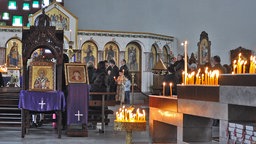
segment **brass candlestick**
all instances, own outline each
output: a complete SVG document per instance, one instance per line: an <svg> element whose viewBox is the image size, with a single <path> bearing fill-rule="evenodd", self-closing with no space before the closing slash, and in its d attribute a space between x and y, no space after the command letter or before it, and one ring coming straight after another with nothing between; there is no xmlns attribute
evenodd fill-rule
<svg viewBox="0 0 256 144"><path fill-rule="evenodd" d="M146 129L146 121L131 122L119 121L115 120L114 123L114 130L119 131L126 131L126 144L132 144L132 131L145 131Z"/></svg>
<svg viewBox="0 0 256 144"><path fill-rule="evenodd" d="M132 105L134 105L134 83L135 73L133 72L131 73L132 77Z"/></svg>

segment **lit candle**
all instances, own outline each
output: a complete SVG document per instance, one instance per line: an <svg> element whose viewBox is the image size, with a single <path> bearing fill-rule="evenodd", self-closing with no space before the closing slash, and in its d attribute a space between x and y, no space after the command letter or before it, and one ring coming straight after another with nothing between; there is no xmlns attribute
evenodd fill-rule
<svg viewBox="0 0 256 144"><path fill-rule="evenodd" d="M191 74L191 84L195 84L194 82L195 78L194 80L195 73L194 70Z"/></svg>
<svg viewBox="0 0 256 144"><path fill-rule="evenodd" d="M245 61L243 59L240 63L240 71L239 69L240 74L243 73L243 65Z"/></svg>
<svg viewBox="0 0 256 144"><path fill-rule="evenodd" d="M170 96L172 96L172 83L169 83L170 91Z"/></svg>
<svg viewBox="0 0 256 144"><path fill-rule="evenodd" d="M218 69L216 72L215 85L218 85L219 73Z"/></svg>
<svg viewBox="0 0 256 144"><path fill-rule="evenodd" d="M243 73L246 73L246 67L247 61L245 61L243 67Z"/></svg>
<svg viewBox="0 0 256 144"><path fill-rule="evenodd" d="M204 74L203 73L201 77L203 77L201 79L201 83L204 84L205 84Z"/></svg>
<svg viewBox="0 0 256 144"><path fill-rule="evenodd" d="M239 75L242 71L241 57L241 54L240 52L238 57L240 57L238 59L237 68L237 72Z"/></svg>
<svg viewBox="0 0 256 144"><path fill-rule="evenodd" d="M163 83L163 96L165 96L165 87L166 83L164 81Z"/></svg>
<svg viewBox="0 0 256 144"><path fill-rule="evenodd" d="M207 85L211 84L210 83L210 76L211 70L208 74L207 72Z"/></svg>
<svg viewBox="0 0 256 144"><path fill-rule="evenodd" d="M185 62L184 63L185 77L185 82L187 78L187 76L186 78L187 72L188 61L187 58L187 47L188 43L186 40L184 43L184 55L185 61L184 59Z"/></svg>
<svg viewBox="0 0 256 144"><path fill-rule="evenodd" d="M208 82L208 67L206 67L205 70L205 75L204 84L206 84L207 86Z"/></svg>
<svg viewBox="0 0 256 144"><path fill-rule="evenodd" d="M199 73L197 73L196 76L196 84L199 84Z"/></svg>
<svg viewBox="0 0 256 144"><path fill-rule="evenodd" d="M239 56L238 61L242 60L241 59L241 53L239 53Z"/></svg>
<svg viewBox="0 0 256 144"><path fill-rule="evenodd" d="M233 72L236 73L235 71L236 67L236 60L234 60L233 63Z"/></svg>
<svg viewBox="0 0 256 144"><path fill-rule="evenodd" d="M252 73L255 73L255 58L254 56L253 62Z"/></svg>
<svg viewBox="0 0 256 144"><path fill-rule="evenodd" d="M253 56L250 56L250 62L249 73L251 74L252 73L253 63Z"/></svg>
<svg viewBox="0 0 256 144"><path fill-rule="evenodd" d="M145 110L143 110L143 121L147 120L146 119L145 114Z"/></svg>
<svg viewBox="0 0 256 144"><path fill-rule="evenodd" d="M182 75L182 81L185 85L186 84L185 81L185 72L183 70Z"/></svg>
<svg viewBox="0 0 256 144"><path fill-rule="evenodd" d="M200 73L201 69L199 69L196 75L196 84L200 84Z"/></svg>

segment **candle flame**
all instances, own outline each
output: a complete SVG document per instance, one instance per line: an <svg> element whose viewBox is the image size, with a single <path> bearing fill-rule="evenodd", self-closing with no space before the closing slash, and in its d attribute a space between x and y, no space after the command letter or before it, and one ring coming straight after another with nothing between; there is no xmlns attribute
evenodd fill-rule
<svg viewBox="0 0 256 144"><path fill-rule="evenodd" d="M133 122L140 121L145 122L146 120L145 115L146 117L145 110L142 110L142 111L138 108L136 111L136 113L133 113L134 109L134 108L135 107L131 106L127 108L126 109L124 105L122 108L121 107L117 113L116 111L116 120L118 121Z"/></svg>

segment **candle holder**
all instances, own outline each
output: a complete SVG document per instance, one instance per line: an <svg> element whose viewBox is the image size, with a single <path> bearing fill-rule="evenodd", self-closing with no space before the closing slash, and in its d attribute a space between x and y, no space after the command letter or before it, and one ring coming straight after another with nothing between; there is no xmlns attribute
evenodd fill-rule
<svg viewBox="0 0 256 144"><path fill-rule="evenodd" d="M132 77L132 105L134 105L134 85L135 73L133 72L131 73Z"/></svg>
<svg viewBox="0 0 256 144"><path fill-rule="evenodd" d="M121 121L115 120L114 123L114 130L119 131L126 131L126 144L132 144L132 131L145 131L146 129L146 121L138 121L130 122L132 121L127 122L125 121Z"/></svg>
<svg viewBox="0 0 256 144"><path fill-rule="evenodd" d="M141 114L139 109L137 109L136 114L133 113L134 109L133 105L126 109L124 105L122 108L121 107L117 113L116 111L116 119L114 122L114 130L119 131L125 131L126 133L126 144L132 144L132 131L145 131L146 129L146 123L145 110L142 110L143 114L142 112Z"/></svg>

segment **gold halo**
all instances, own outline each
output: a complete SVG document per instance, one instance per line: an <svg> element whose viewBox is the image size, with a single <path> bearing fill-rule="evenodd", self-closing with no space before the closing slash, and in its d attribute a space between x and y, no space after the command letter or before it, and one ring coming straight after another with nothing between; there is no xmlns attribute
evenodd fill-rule
<svg viewBox="0 0 256 144"><path fill-rule="evenodd" d="M40 77L40 72L43 72L45 76L47 75L47 71L43 68L39 68L37 72L37 73Z"/></svg>

